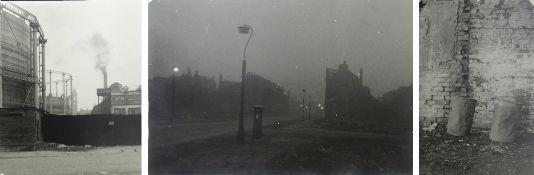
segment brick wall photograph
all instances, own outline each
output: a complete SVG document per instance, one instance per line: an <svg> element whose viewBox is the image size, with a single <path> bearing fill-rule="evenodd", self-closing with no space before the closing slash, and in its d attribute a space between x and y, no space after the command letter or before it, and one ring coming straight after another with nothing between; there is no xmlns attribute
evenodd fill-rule
<svg viewBox="0 0 534 175"><path fill-rule="evenodd" d="M419 0L419 45L420 94L419 98L420 108L420 174L532 174L534 159L530 154L534 149L534 120L534 45L534 1L526 0Z"/></svg>
<svg viewBox="0 0 534 175"><path fill-rule="evenodd" d="M449 107L449 102L451 94L457 91L457 87L461 86L458 75L461 73L458 71L459 64L457 59L455 59L455 50L458 1L433 1L428 3L420 13L419 23L420 25L420 32L419 36L420 40L420 67L420 119L426 126L432 122L436 122L447 116Z"/></svg>
<svg viewBox="0 0 534 175"><path fill-rule="evenodd" d="M477 104L475 109L474 126L481 127L489 127L494 110L494 104L495 100L510 99L521 104L527 113L531 113L533 105L531 95L534 91L533 87L534 77L534 46L534 6L527 0L429 0L420 2L420 116L424 126L439 121L446 121L451 109L449 100L454 96L463 96L477 100Z"/></svg>

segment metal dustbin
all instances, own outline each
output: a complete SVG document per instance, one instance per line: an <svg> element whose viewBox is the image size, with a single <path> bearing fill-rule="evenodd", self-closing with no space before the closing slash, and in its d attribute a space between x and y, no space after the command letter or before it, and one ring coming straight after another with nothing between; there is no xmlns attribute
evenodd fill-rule
<svg viewBox="0 0 534 175"><path fill-rule="evenodd" d="M264 108L264 106L256 105L254 106L253 131L253 138L256 139L261 139L262 137L262 116L263 116L262 112Z"/></svg>
<svg viewBox="0 0 534 175"><path fill-rule="evenodd" d="M476 104L476 100L465 97L460 96L456 96L451 98L451 112L448 118L447 129L447 133L451 135L458 136L463 136L468 134L472 126L473 120Z"/></svg>
<svg viewBox="0 0 534 175"><path fill-rule="evenodd" d="M510 142L514 141L517 127L519 120L523 114L521 110L521 105L516 103L512 100L504 100L498 99L495 104L495 110L494 115L492 120L492 124L490 134L490 139L494 141L501 142Z"/></svg>

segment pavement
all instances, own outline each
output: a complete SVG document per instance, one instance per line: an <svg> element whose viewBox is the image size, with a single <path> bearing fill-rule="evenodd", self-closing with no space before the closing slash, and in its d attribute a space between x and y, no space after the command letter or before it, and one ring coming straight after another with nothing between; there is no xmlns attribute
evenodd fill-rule
<svg viewBox="0 0 534 175"><path fill-rule="evenodd" d="M17 152L4 152L0 153L0 175L33 175L38 174L43 175L82 174L141 174L141 146L115 146L111 147L99 147L85 151L39 151Z"/></svg>

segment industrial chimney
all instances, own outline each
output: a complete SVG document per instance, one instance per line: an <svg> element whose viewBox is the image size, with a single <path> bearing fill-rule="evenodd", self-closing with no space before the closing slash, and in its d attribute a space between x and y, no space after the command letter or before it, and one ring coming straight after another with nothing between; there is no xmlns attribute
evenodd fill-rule
<svg viewBox="0 0 534 175"><path fill-rule="evenodd" d="M107 81L107 72L106 67L102 67L101 69L103 74L104 87L102 88L108 88Z"/></svg>

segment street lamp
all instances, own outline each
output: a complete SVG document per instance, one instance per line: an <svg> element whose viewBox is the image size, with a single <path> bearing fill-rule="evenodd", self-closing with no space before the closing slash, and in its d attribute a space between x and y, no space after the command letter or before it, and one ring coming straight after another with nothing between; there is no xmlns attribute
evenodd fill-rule
<svg viewBox="0 0 534 175"><path fill-rule="evenodd" d="M172 78L173 76L172 83L172 105L171 110L172 108L172 113L170 117L169 118L169 125L172 119L172 118L176 116L175 112L176 104L176 75L179 71L179 68L176 66L175 65L172 69L173 73Z"/></svg>
<svg viewBox="0 0 534 175"><path fill-rule="evenodd" d="M250 30L250 34L244 49L242 65L242 76L241 91L240 112L238 127L237 140L240 141L244 141L244 104L245 88L245 84L246 64L246 50L248 46L250 40L252 36L253 31L251 26L249 25L243 25L238 27L238 32L242 34L248 34Z"/></svg>
<svg viewBox="0 0 534 175"><path fill-rule="evenodd" d="M302 101L302 121L306 120L305 119L305 104L304 97L305 99L306 90L304 89L302 89L303 94Z"/></svg>
<svg viewBox="0 0 534 175"><path fill-rule="evenodd" d="M308 119L311 120L311 107L312 109L311 101L311 97L313 96L309 95L308 98L309 96L308 105L309 103L308 107L309 105L308 110Z"/></svg>

